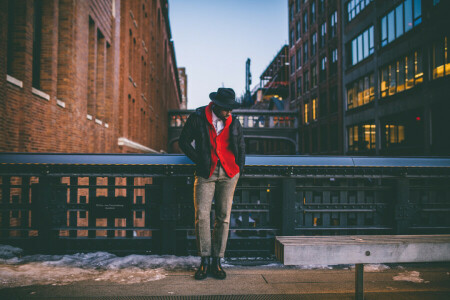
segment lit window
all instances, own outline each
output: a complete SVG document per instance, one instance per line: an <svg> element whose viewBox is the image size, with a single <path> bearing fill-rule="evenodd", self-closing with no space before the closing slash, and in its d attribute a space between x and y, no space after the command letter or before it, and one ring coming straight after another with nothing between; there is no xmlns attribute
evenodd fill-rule
<svg viewBox="0 0 450 300"><path fill-rule="evenodd" d="M304 106L304 123L307 124L308 122L308 103L305 103Z"/></svg>
<svg viewBox="0 0 450 300"><path fill-rule="evenodd" d="M445 76L450 74L450 63L448 57L448 50L447 37L446 37L434 43L433 44L433 59L432 63L433 69L433 79Z"/></svg>

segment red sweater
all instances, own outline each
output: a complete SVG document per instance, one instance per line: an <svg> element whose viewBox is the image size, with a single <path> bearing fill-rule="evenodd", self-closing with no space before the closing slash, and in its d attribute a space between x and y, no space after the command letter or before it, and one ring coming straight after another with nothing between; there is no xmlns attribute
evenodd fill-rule
<svg viewBox="0 0 450 300"><path fill-rule="evenodd" d="M240 171L239 167L236 163L234 154L231 150L229 146L230 138L229 132L231 131L229 129L232 119L231 115L226 119L224 127L218 136L212 122L212 106L213 102L209 102L211 103L206 107L205 111L206 117L208 121L209 133L211 145L211 167L209 177L212 175L217 165L218 160L220 160L222 166L226 173L229 178L234 177Z"/></svg>

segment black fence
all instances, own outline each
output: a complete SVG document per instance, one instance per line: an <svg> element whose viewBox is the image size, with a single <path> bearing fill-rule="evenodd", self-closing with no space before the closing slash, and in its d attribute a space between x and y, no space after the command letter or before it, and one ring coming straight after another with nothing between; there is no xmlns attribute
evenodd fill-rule
<svg viewBox="0 0 450 300"><path fill-rule="evenodd" d="M109 154L55 154L1 153L0 160L0 243L18 246L31 253L68 253L92 251L107 251L118 254L140 253L157 254L195 255L194 212L192 197L194 165L183 155ZM408 157L284 156L247 156L247 164L235 190L226 256L236 257L272 257L274 249L274 236L281 235L404 234L450 233L450 157ZM214 208L210 216L214 219Z"/></svg>

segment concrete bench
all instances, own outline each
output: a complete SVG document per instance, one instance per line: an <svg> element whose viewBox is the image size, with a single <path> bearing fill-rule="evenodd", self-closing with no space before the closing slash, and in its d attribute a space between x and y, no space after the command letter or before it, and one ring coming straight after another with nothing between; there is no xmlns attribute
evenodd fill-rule
<svg viewBox="0 0 450 300"><path fill-rule="evenodd" d="M450 261L450 235L366 235L362 236L277 236L275 242L275 253L278 260L286 265L325 265L356 264L355 281L355 298L361 300L364 298L363 291L363 276L364 264L381 263L426 262L437 262Z"/></svg>

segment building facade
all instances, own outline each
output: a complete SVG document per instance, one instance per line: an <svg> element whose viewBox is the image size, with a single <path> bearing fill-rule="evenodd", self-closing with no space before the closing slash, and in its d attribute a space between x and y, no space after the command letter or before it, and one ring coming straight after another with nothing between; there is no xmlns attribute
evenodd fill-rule
<svg viewBox="0 0 450 300"><path fill-rule="evenodd" d="M102 0L79 1L71 0L6 0L0 2L0 29L0 151L29 152L100 152L123 153L164 151L167 147L167 110L179 108L181 98L173 42L171 38L167 0L142 0L136 1Z"/></svg>
<svg viewBox="0 0 450 300"><path fill-rule="evenodd" d="M340 1L320 0L288 0L289 26L290 101L289 105L291 110L299 110L299 138L300 142L299 149L301 154L319 154L334 155L343 153L343 144L342 95L341 48L341 28L339 24L342 15Z"/></svg>
<svg viewBox="0 0 450 300"><path fill-rule="evenodd" d="M180 105L180 109L187 109L187 86L188 88L187 82L188 84L186 70L185 66L180 68L178 68L178 72L180 85L181 97L182 100Z"/></svg>
<svg viewBox="0 0 450 300"><path fill-rule="evenodd" d="M343 38L343 80L345 154L380 155L448 155L450 151L450 138L447 116L450 111L450 59L448 55L448 42L450 31L450 20L448 16L450 9L450 1L428 0L400 0L392 1L353 0L341 2L341 8L344 13L341 23L344 29Z"/></svg>

